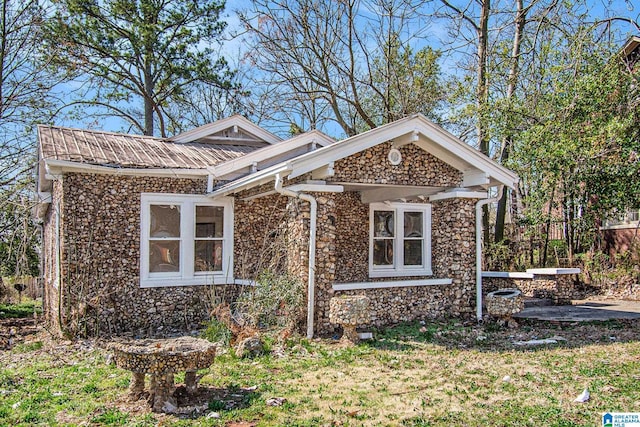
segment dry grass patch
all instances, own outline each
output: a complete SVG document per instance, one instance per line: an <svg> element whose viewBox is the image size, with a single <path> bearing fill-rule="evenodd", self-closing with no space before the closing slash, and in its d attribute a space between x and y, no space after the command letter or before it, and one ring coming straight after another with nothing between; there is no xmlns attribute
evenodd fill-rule
<svg viewBox="0 0 640 427"><path fill-rule="evenodd" d="M153 414L143 404L126 400L130 374L109 364L108 352L95 342L56 342L39 333L9 351L0 352L0 425L32 426L37 425L212 426L248 425L257 426L440 426L458 425L479 426L566 426L599 425L601 413L607 411L637 411L640 405L640 322L630 321L586 325L572 324L524 323L518 330L504 330L490 324L482 326L449 322L414 323L375 333L375 340L352 347L344 347L330 340L290 340L285 343L267 342L271 352L255 359L239 359L230 352L220 355L201 382L203 396L208 396L204 411L180 416ZM555 345L532 348L516 347L513 342L561 335L565 340ZM592 399L582 405L572 401L586 386L591 391ZM281 406L268 406L267 400L274 397L286 399Z"/></svg>

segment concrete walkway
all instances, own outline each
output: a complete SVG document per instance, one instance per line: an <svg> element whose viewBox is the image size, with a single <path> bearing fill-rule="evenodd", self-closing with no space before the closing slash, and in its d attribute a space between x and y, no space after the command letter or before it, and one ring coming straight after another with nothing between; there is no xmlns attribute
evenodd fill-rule
<svg viewBox="0 0 640 427"><path fill-rule="evenodd" d="M640 301L606 300L583 300L579 301L572 301L573 305L557 306L528 307L513 317L519 318L534 319L552 321L603 321L615 319L640 319Z"/></svg>

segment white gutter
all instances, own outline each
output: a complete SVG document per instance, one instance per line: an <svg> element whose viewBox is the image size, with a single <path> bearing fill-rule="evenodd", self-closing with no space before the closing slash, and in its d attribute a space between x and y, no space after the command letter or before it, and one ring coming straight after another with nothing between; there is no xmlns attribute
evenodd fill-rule
<svg viewBox="0 0 640 427"><path fill-rule="evenodd" d="M46 178L50 179L54 177L61 171L94 173L119 175L140 176L191 178L207 176L209 172L206 168L202 169L174 168L139 168L117 167L112 167L97 165L86 163L80 163L62 160L49 159L45 160Z"/></svg>
<svg viewBox="0 0 640 427"><path fill-rule="evenodd" d="M268 183L277 175L291 170L287 162L285 162L254 173L238 179L224 185L218 189L208 193L208 196L213 198L225 196L249 188Z"/></svg>
<svg viewBox="0 0 640 427"><path fill-rule="evenodd" d="M502 196L504 189L504 185L500 185L498 188L498 193L495 197L486 199L479 200L476 204L476 312L477 320L481 321L483 316L482 313L482 239L483 232L482 223L482 207L489 204L497 202Z"/></svg>
<svg viewBox="0 0 640 427"><path fill-rule="evenodd" d="M310 203L310 222L309 245L308 283L307 323L307 338L312 340L314 333L315 299L315 276L317 217L317 202L315 198L309 194L296 192L282 187L282 178L278 172L275 176L275 191L280 194L291 197L295 197Z"/></svg>

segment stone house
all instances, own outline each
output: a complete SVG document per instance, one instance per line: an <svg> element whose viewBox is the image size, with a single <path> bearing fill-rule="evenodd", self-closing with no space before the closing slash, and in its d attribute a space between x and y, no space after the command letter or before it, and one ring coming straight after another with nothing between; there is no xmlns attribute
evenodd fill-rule
<svg viewBox="0 0 640 427"><path fill-rule="evenodd" d="M165 139L49 126L39 126L39 204L36 215L42 220L45 310L50 321L62 329L88 335L124 333L159 334L172 328L189 330L208 318L212 300L231 298L251 286L263 265L264 249L285 234L286 246L279 248L281 267L307 287L307 336L332 333L336 327L329 322L329 299L339 294L365 294L371 299L371 324L379 326L418 318L481 315L480 261L481 206L490 202L489 189L515 188L517 176L418 114L337 142L317 130L283 140L237 115Z"/></svg>

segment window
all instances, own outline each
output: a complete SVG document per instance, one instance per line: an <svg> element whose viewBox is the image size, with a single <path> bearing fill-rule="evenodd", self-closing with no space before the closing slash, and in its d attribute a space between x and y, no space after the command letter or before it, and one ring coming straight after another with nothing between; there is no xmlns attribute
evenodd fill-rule
<svg viewBox="0 0 640 427"><path fill-rule="evenodd" d="M431 204L411 204L403 203L391 204L381 203L370 205L370 236L369 273L370 277L415 276L431 275Z"/></svg>
<svg viewBox="0 0 640 427"><path fill-rule="evenodd" d="M625 226L637 226L640 221L640 209L628 209L622 213L618 212L615 212L606 219L604 223L604 228L625 228Z"/></svg>
<svg viewBox="0 0 640 427"><path fill-rule="evenodd" d="M232 272L233 260L233 207L231 199L214 200L201 196L166 194L143 194L141 198L141 267L140 282L142 287L223 283L230 278L226 274Z"/></svg>

